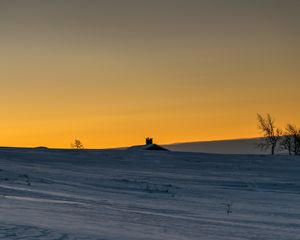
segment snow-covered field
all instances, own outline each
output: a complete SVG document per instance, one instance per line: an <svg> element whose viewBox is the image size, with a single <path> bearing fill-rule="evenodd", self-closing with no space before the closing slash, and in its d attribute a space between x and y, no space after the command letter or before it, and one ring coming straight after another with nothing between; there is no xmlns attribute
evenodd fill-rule
<svg viewBox="0 0 300 240"><path fill-rule="evenodd" d="M109 240L142 239L182 240L189 239L234 240L241 239L300 240L300 157L279 156L221 155L194 153L112 150L86 150L80 151L68 150L26 149L0 148L0 239L49 239L53 240L82 239L105 239Z"/></svg>

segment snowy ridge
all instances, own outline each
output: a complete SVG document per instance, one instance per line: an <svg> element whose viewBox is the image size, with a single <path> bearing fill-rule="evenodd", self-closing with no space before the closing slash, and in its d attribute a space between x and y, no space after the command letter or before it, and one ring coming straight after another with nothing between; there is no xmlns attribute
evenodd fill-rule
<svg viewBox="0 0 300 240"><path fill-rule="evenodd" d="M187 142L170 144L163 146L170 150L176 151L193 152L201 152L221 154L269 154L269 151L263 151L257 147L259 143L261 143L263 138L249 138L245 139L241 139L221 140L209 141ZM280 153L283 150L278 149L277 149Z"/></svg>
<svg viewBox="0 0 300 240"><path fill-rule="evenodd" d="M284 156L234 155L222 155L160 151L108 150L65 150L0 148L0 239L165 239L209 239L218 240L248 239L297 240L300 235L300 158Z"/></svg>

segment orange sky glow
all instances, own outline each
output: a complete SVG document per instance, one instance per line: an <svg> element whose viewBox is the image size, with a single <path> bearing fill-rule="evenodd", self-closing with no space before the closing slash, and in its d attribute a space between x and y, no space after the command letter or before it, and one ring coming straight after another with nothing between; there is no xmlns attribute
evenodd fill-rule
<svg viewBox="0 0 300 240"><path fill-rule="evenodd" d="M257 1L208 1L180 0L150 1L122 0L100 1L67 0L55 1L16 1L0 0L0 65L1 107L0 146L43 146L68 148L75 138L81 139L86 148L106 148L142 144L146 136L154 137L157 143L169 143L193 141L257 137L259 133L256 127L256 113L269 113L275 117L279 126L283 127L287 123L300 124L299 102L300 76L300 1L273 1L269 0Z"/></svg>

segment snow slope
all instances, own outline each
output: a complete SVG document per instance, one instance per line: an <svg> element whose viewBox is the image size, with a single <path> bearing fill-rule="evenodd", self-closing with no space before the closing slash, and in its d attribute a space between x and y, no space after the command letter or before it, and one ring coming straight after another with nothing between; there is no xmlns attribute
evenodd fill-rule
<svg viewBox="0 0 300 240"><path fill-rule="evenodd" d="M139 239L188 240L186 239L223 240L251 239L300 240L300 158L285 156L220 155L193 153L114 150L85 150L81 151L67 150L0 148L0 239L49 239L53 240L84 239L130 240Z"/></svg>
<svg viewBox="0 0 300 240"><path fill-rule="evenodd" d="M169 149L175 151L198 152L214 153L221 154L269 154L269 151L265 152L256 146L261 142L262 142L262 138L251 138L247 139L237 139L229 140L207 141L192 142L180 143L171 144L163 146Z"/></svg>

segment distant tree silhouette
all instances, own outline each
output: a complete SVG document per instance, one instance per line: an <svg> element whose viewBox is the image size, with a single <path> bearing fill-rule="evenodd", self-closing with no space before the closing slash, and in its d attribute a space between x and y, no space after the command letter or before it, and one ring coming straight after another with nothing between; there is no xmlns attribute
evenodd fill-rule
<svg viewBox="0 0 300 240"><path fill-rule="evenodd" d="M274 155L277 144L279 141L282 135L282 131L278 128L275 126L275 122L274 118L272 118L270 114L267 114L264 118L261 114L257 114L258 125L257 125L259 130L261 131L264 137L263 141L257 145L263 150L266 150L270 148L271 148L271 154Z"/></svg>
<svg viewBox="0 0 300 240"><path fill-rule="evenodd" d="M287 141L288 138L288 147L289 153L290 155L292 151L295 155L300 155L300 130L296 125L288 124L287 125L285 131L284 137Z"/></svg>
<svg viewBox="0 0 300 240"><path fill-rule="evenodd" d="M290 156L291 155L292 155L293 138L289 133L285 132L284 131L280 144L283 150L287 150Z"/></svg>
<svg viewBox="0 0 300 240"><path fill-rule="evenodd" d="M71 144L71 147L74 149L84 149L84 147L82 143L79 139L75 139L74 141L75 142Z"/></svg>

